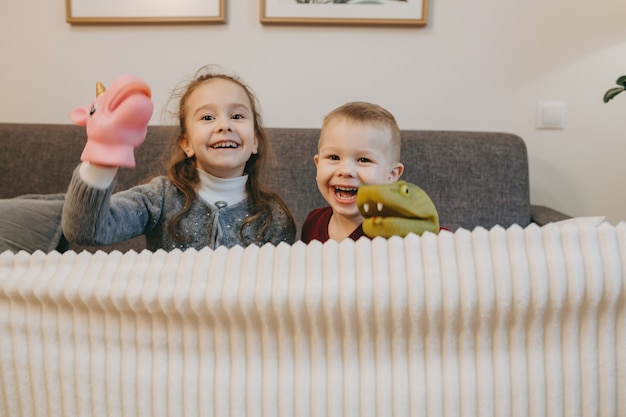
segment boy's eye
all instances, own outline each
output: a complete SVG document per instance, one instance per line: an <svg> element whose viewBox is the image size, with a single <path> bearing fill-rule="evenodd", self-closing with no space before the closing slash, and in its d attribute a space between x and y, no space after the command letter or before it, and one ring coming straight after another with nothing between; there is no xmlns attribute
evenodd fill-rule
<svg viewBox="0 0 626 417"><path fill-rule="evenodd" d="M201 119L207 121L214 120L214 117L211 115L204 115Z"/></svg>
<svg viewBox="0 0 626 417"><path fill-rule="evenodd" d="M365 163L371 162L371 160L367 158L360 158L359 157L358 162Z"/></svg>
<svg viewBox="0 0 626 417"><path fill-rule="evenodd" d="M331 160L335 160L333 161L339 160L339 157L336 155L330 155L329 158Z"/></svg>
<svg viewBox="0 0 626 417"><path fill-rule="evenodd" d="M231 117L234 119L242 119L245 117L241 114L235 114Z"/></svg>

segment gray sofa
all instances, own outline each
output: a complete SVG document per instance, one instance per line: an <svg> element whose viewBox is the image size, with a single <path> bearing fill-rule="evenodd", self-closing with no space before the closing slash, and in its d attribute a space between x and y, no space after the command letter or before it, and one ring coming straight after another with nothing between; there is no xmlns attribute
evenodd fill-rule
<svg viewBox="0 0 626 417"><path fill-rule="evenodd" d="M498 224L506 228L515 224L524 227L533 222L541 225L570 217L549 207L531 205L529 194L529 176L527 150L523 140L514 134L493 132L404 130L403 135L402 162L406 165L403 178L420 186L429 194L439 212L441 225L453 231L459 228L471 230L479 226L489 229ZM26 195L62 197L85 144L85 128L69 124L38 124L0 123L0 200ZM314 158L320 129L288 128L267 128L271 149L266 181L270 188L279 193L291 209L297 223L298 233L309 210L326 204L316 188ZM117 189L125 189L163 172L170 146L175 136L174 128L167 126L150 126L145 143L136 150L137 169L120 169L117 181ZM133 249L139 251L145 247L142 237L106 247L91 247L77 246L60 239L58 250L126 250Z"/></svg>

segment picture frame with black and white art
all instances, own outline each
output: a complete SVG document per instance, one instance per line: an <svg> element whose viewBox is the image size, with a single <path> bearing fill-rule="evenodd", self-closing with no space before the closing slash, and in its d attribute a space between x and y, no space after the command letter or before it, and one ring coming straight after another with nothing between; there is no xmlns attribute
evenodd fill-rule
<svg viewBox="0 0 626 417"><path fill-rule="evenodd" d="M427 22L427 0L261 0L261 15L260 20L262 24L283 24L354 25L415 26L425 26Z"/></svg>

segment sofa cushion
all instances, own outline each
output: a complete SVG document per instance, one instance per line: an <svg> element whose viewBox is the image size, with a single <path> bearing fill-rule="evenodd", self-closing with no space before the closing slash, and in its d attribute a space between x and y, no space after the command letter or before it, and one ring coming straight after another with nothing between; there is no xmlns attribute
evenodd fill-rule
<svg viewBox="0 0 626 417"><path fill-rule="evenodd" d="M32 253L38 250L48 253L56 249L62 237L61 217L64 199L64 194L52 194L48 195L27 195L9 199L0 199L0 253L8 250L14 252L24 251Z"/></svg>

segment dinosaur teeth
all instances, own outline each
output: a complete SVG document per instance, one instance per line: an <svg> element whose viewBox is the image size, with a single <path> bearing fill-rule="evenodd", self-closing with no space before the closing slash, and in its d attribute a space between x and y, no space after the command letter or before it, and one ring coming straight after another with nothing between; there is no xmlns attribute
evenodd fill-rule
<svg viewBox="0 0 626 417"><path fill-rule="evenodd" d="M382 202L377 202L376 205L377 212L381 212L382 211L384 206ZM369 213L370 211L370 204L368 203L364 203L363 206L365 213Z"/></svg>

